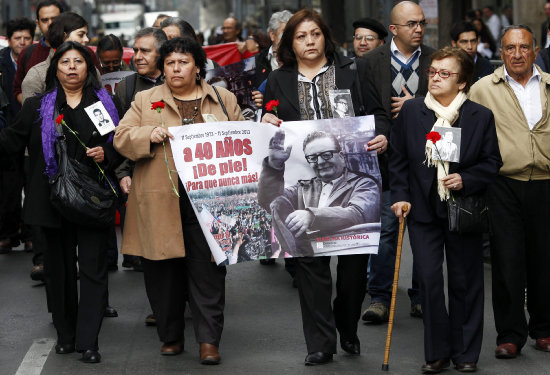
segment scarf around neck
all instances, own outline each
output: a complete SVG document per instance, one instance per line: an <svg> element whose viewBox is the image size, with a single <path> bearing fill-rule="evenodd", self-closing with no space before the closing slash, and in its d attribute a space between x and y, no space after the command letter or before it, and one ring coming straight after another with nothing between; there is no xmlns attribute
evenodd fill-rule
<svg viewBox="0 0 550 375"><path fill-rule="evenodd" d="M427 108L435 112L437 119L430 131L434 131L434 126L447 127L451 127L454 122L457 118L461 107L468 97L461 90L449 105L446 107L442 105L428 92L424 100L424 102ZM449 162L438 160L432 160L432 148L434 145L431 140L426 140L425 153L426 158L425 162L428 167L433 166L437 168L437 186L438 194L441 200L444 201L448 199L450 195L449 189L445 187L441 179L448 175L449 167Z"/></svg>
<svg viewBox="0 0 550 375"><path fill-rule="evenodd" d="M58 171L58 167L55 156L55 144L59 135L56 129L56 125L54 115L55 111L58 88L57 86L54 90L44 95L41 100L41 105L39 111L42 122L41 127L41 133L43 153L46 166L45 172L49 179ZM103 104L114 123L116 127L120 121L117 110L110 96L103 87L98 90L94 90L95 95ZM106 142L111 143L113 139L113 132L111 132Z"/></svg>

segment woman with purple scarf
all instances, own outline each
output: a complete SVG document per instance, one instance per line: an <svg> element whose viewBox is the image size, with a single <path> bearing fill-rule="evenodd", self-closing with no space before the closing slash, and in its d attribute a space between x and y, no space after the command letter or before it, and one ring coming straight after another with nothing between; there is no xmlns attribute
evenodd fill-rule
<svg viewBox="0 0 550 375"><path fill-rule="evenodd" d="M100 85L89 53L81 44L74 42L65 42L56 50L47 73L47 90L45 94L32 97L26 100L21 111L12 125L0 133L0 155L21 152L28 146L30 159L29 186L24 209L24 220L29 224L44 227L47 244L47 250L44 255L45 279L51 293L49 303L57 336L56 354L64 354L76 351L82 353L82 362L97 363L101 359L98 349L98 336L107 302L107 267L106 244L108 231L93 223L89 226L68 221L51 205L48 179L58 171L55 143L57 139L56 120L61 114L65 123L76 135L64 127L63 133L66 140L68 157L99 171L97 163L109 176L122 159L112 146L113 131L102 135L94 123L93 115L89 115L85 109L93 104L102 105L116 127L119 121L118 111L110 96ZM80 278L80 301L77 287L77 246Z"/></svg>

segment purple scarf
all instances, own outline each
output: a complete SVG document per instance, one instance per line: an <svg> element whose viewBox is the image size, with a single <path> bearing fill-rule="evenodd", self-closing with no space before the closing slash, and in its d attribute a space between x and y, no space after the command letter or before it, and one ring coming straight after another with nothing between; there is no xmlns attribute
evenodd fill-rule
<svg viewBox="0 0 550 375"><path fill-rule="evenodd" d="M49 178L59 171L55 157L55 143L58 137L58 134L55 128L56 125L54 117L54 112L57 95L57 86L53 91L43 96L39 110L42 121L41 130L43 153L46 166L45 172ZM101 88L98 90L94 90L95 94L105 107L116 127L120 121L118 112L111 98L105 89ZM111 143L113 139L113 132L111 132L107 140L108 143Z"/></svg>

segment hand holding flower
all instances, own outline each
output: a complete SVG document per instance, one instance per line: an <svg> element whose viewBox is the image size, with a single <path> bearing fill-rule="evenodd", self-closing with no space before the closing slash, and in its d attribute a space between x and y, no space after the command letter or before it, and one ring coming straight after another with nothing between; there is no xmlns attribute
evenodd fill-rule
<svg viewBox="0 0 550 375"><path fill-rule="evenodd" d="M86 155L93 158L95 162L100 163L104 161L104 151L103 147L99 146L92 148L88 148L86 152Z"/></svg>

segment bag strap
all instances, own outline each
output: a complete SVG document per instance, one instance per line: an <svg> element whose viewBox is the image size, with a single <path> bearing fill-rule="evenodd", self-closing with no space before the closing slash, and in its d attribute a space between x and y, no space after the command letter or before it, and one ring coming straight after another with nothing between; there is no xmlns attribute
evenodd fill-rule
<svg viewBox="0 0 550 375"><path fill-rule="evenodd" d="M135 88L136 88L137 74L137 73L131 75L126 78L126 89L125 96L126 100L125 104L124 113L126 113L130 107L133 100Z"/></svg>
<svg viewBox="0 0 550 375"><path fill-rule="evenodd" d="M219 93L216 87L217 86L212 86L216 94L223 111L226 116L229 121L230 119L228 113Z"/></svg>
<svg viewBox="0 0 550 375"><path fill-rule="evenodd" d="M27 71L27 64L29 60L36 45L37 44L32 44L32 45L28 47L25 54L23 63L23 67L24 71Z"/></svg>

